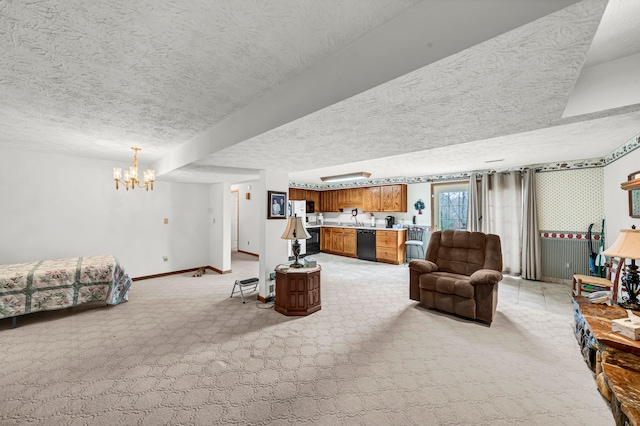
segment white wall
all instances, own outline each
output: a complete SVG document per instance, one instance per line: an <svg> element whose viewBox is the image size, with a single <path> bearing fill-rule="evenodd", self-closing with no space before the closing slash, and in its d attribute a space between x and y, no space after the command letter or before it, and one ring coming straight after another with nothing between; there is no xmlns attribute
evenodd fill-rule
<svg viewBox="0 0 640 426"><path fill-rule="evenodd" d="M230 184L226 183L219 183L210 186L209 201L209 260L208 264L220 272L231 272L231 218L232 208L231 203L232 199L230 189Z"/></svg>
<svg viewBox="0 0 640 426"><path fill-rule="evenodd" d="M630 229L633 224L640 230L640 219L636 219L629 217L628 199L628 192L621 189L620 184L628 180L628 175L635 172L640 171L640 151L638 149L604 167L604 200L606 220L605 225L606 231L605 235L606 247L610 246L616 239L620 229Z"/></svg>
<svg viewBox="0 0 640 426"><path fill-rule="evenodd" d="M24 151L0 149L0 264L69 257L108 254L115 255L129 274L136 277L198 267L209 264L209 190L208 185L174 183L157 181L153 192L146 192L139 188L133 191L116 190L112 175L113 166L127 166L106 161ZM164 217L169 219L169 225L162 224ZM163 262L162 256L168 256L169 262Z"/></svg>
<svg viewBox="0 0 640 426"><path fill-rule="evenodd" d="M238 250L245 252L252 253L257 255L259 251L258 243L259 239L259 221L267 218L259 216L258 195L258 190L260 183L258 180L232 185L230 189L237 189L239 194L239 215L238 224L239 222ZM246 193L250 193L250 199L246 200Z"/></svg>
<svg viewBox="0 0 640 426"><path fill-rule="evenodd" d="M281 238L286 228L287 221L283 219L267 219L267 199L268 191L288 192L288 173L268 170L261 170L259 183L255 192L255 199L257 203L257 207L259 228L259 240L257 243L260 255L259 262L259 295L266 298L270 293L267 283L275 285L275 281L269 281L269 274L274 270L277 265L288 261L288 241Z"/></svg>

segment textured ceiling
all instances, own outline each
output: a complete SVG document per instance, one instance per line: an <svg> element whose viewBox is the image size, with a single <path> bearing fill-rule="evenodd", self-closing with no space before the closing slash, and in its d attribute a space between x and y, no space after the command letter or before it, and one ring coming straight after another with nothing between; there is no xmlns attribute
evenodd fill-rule
<svg viewBox="0 0 640 426"><path fill-rule="evenodd" d="M590 48L588 56L584 66L587 67L628 56L640 52L640 35L638 29L638 21L640 18L640 1L634 0L610 0L602 19L601 24Z"/></svg>
<svg viewBox="0 0 640 426"><path fill-rule="evenodd" d="M296 182L319 183L314 176L331 176L343 173L347 170L356 171L376 171L372 178L397 177L426 177L476 171L502 169L574 160L601 159L620 145L619 141L629 141L629 128L636 128L640 120L640 108L634 108L638 111L608 117L563 124L538 130L459 144L454 147L448 146L417 152L397 155L338 166L333 166L307 171L294 172L290 176ZM574 144L566 144L567 140L581 141L581 146L577 148Z"/></svg>
<svg viewBox="0 0 640 426"><path fill-rule="evenodd" d="M366 170L379 177L386 171L387 176L412 176L429 174L428 161L431 149L545 128L560 118L584 60L604 7L601 3L591 2L589 6L580 3L560 11L393 80L266 133L218 152L193 164L216 166L243 163L246 167L260 169L268 158L291 172L292 179L319 184L319 177L329 175L313 169L345 163L348 168L332 168L333 174L361 170L354 162L382 158ZM411 175L405 164L406 156L387 158L401 153L411 153L414 158L418 155L426 159L423 167L414 167ZM447 164L438 168L459 169L454 160L459 150L450 148ZM310 155L273 157L284 148L290 151L304 150ZM518 155L516 159L525 164L532 164L527 156Z"/></svg>
<svg viewBox="0 0 640 426"><path fill-rule="evenodd" d="M91 157L129 158L131 144L142 146L141 161L156 160L170 149L183 143L307 69L320 59L337 50L412 5L418 0L322 0L257 1L237 0L158 0L91 2L83 0L36 0L27 2L0 1L0 49L3 53L0 79L3 95L0 99L1 145L5 147L51 151Z"/></svg>
<svg viewBox="0 0 640 426"><path fill-rule="evenodd" d="M0 48L3 52L0 74L3 95L0 99L0 147L47 151L80 156L130 161L130 145L141 145L140 162L164 164L158 179L188 182L239 182L257 178L258 170L272 167L290 171L291 180L318 184L321 176L364 170L372 172L374 178L439 174L490 168L485 161L499 157L505 161L490 165L506 167L603 156L639 132L637 107L566 119L560 118L584 63L593 65L640 51L634 24L640 18L639 1L611 0L602 19L607 0L496 0L492 2L416 0L293 0L262 2L235 0L163 0L88 2L77 0L44 0L27 2L0 2ZM285 110L287 105L267 102L275 92L296 91L291 83L311 75L335 71L337 84L345 70L328 68L332 57L365 55L385 47L374 35L402 33L402 19L425 10L436 23L446 8L459 12L458 27L447 21L420 40L438 59L360 91L346 92L342 99L254 136L211 149L218 141L207 142L208 150L190 149L206 135L263 101L271 111ZM495 21L482 21L481 6L488 15L508 17L516 8L523 11L515 28L495 37L477 31L468 24L478 17L478 28L496 26ZM455 51L456 34L468 35L478 41ZM538 7L555 7L556 11L536 19L524 19ZM190 151L189 160L169 167L171 153ZM363 80L376 72L362 72ZM348 50L359 42L359 50Z"/></svg>

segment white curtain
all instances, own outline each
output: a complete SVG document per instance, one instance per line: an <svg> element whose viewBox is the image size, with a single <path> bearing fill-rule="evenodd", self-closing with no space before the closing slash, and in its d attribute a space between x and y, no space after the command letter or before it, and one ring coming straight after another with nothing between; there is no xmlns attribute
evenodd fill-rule
<svg viewBox="0 0 640 426"><path fill-rule="evenodd" d="M481 215L481 232L489 233L489 224L491 220L491 210L489 202L490 200L488 195L490 191L490 181L488 173L483 173L481 177L481 191L480 210L479 214Z"/></svg>
<svg viewBox="0 0 640 426"><path fill-rule="evenodd" d="M524 172L523 181L523 194L522 245L522 275L524 279L541 280L542 276L541 263L541 246L540 235L537 217L537 206L535 184L535 172L529 169Z"/></svg>
<svg viewBox="0 0 640 426"><path fill-rule="evenodd" d="M521 232L523 203L522 198L522 177L519 171L490 174L482 174L482 230L487 233L497 234L501 240L503 263L503 272L514 275L521 275Z"/></svg>
<svg viewBox="0 0 640 426"><path fill-rule="evenodd" d="M475 174L472 174L469 179L468 198L467 223L467 231L481 231L480 226L479 205L478 198L477 183Z"/></svg>

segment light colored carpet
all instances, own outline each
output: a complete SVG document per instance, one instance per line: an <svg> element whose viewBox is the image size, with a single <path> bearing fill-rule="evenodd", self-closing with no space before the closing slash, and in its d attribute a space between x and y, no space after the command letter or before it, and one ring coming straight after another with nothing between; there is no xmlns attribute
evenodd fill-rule
<svg viewBox="0 0 640 426"><path fill-rule="evenodd" d="M255 257L239 254L233 256L233 274L193 278L188 274L135 282L130 293L130 302L117 306L70 310L19 317L18 328L10 329L10 320L0 320L0 424L91 425L229 424L246 425L609 425L615 424L605 400L598 393L592 373L582 359L572 331L572 309L567 286L507 279L501 285L497 317L491 327L417 307L408 297L408 268L322 254L314 256L322 266L321 290L322 310L305 318L286 317L270 309L259 309L254 293L243 306L239 295L229 298L234 280L257 276L258 265Z"/></svg>

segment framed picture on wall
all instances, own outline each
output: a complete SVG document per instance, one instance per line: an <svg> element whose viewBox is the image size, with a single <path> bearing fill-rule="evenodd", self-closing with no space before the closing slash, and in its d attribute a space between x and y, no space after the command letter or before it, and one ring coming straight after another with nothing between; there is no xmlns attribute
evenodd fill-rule
<svg viewBox="0 0 640 426"><path fill-rule="evenodd" d="M286 219L286 192L268 191L267 219Z"/></svg>
<svg viewBox="0 0 640 426"><path fill-rule="evenodd" d="M628 190L629 204L629 216L633 218L640 218L640 189L632 189ZM633 173L628 176L628 181L633 181L640 178L640 171Z"/></svg>

